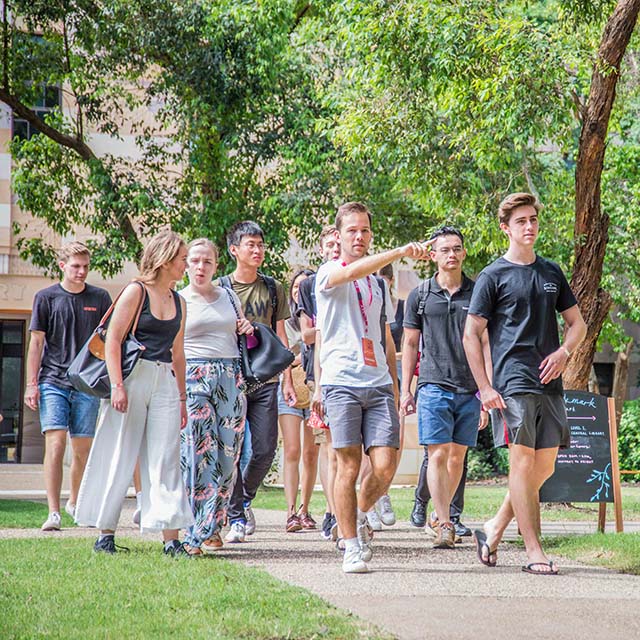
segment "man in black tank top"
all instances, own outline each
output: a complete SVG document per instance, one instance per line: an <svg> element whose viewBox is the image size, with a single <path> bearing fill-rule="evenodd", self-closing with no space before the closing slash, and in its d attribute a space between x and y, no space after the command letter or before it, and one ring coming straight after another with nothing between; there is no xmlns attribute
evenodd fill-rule
<svg viewBox="0 0 640 640"><path fill-rule="evenodd" d="M252 451L251 457L243 472L239 461L235 485L228 505L227 516L231 527L225 541L234 543L241 542L255 531L255 518L250 504L272 465L277 445L278 423L277 393L278 379L276 378L247 396L247 415ZM290 317L289 305L281 283L258 272L265 259L264 233L255 222L247 221L235 224L227 235L228 250L236 262L236 267L230 276L220 279L219 284L231 286L241 302L245 316L250 322L257 321L273 327L284 345L289 346L283 321ZM282 392L286 402L291 406L297 403L289 368L283 374Z"/></svg>

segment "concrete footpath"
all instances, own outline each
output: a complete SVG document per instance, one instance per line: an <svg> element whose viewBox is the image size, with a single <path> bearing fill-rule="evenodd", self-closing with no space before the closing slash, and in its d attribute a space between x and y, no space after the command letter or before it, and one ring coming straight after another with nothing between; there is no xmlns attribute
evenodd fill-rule
<svg viewBox="0 0 640 640"><path fill-rule="evenodd" d="M602 569L583 566L562 558L551 556L562 567L560 576L536 576L523 573L524 552L514 545L501 544L497 568L486 568L477 561L475 548L470 540L451 551L438 551L430 549L430 539L424 532L400 523L377 534L374 540L374 556L370 564L371 573L364 575L344 575L341 570L341 556L332 543L323 541L317 531L288 534L284 532L285 513L256 509L258 529L244 544L226 545L219 556L263 569L278 578L311 591L334 605L376 625L403 640L431 638L450 640L490 638L494 640L533 639L573 640L584 636L601 639L640 638L640 577L625 575ZM55 536L95 536L95 530L76 528L45 535L37 530L0 530L0 538ZM596 524L562 522L543 525L544 535L594 531ZM131 537L140 536L131 522L134 500L126 500L120 535ZM15 494L1 481L4 469L0 469L0 497L26 497L30 488L23 483ZM628 531L640 530L640 523L625 523ZM510 529L507 536L513 540L516 531Z"/></svg>

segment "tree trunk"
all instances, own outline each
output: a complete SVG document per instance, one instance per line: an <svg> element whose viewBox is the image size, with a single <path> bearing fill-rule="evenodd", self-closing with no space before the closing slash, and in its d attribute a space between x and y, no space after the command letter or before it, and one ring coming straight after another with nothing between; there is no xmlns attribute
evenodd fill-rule
<svg viewBox="0 0 640 640"><path fill-rule="evenodd" d="M616 411L616 424L619 425L622 414L623 406L627 396L627 391L629 367L629 361L631 352L635 343L633 339L630 338L624 351L618 353L615 368L614 378L612 388L612 395L615 399Z"/></svg>
<svg viewBox="0 0 640 640"><path fill-rule="evenodd" d="M598 337L611 305L611 296L600 287L605 252L608 239L609 216L601 210L601 183L608 125L615 97L621 62L636 24L640 7L640 0L619 0L605 27L594 67L588 100L582 114L582 125L576 170L576 183L574 268L571 284L588 328L587 336L571 359L563 378L565 387L569 389L586 389Z"/></svg>

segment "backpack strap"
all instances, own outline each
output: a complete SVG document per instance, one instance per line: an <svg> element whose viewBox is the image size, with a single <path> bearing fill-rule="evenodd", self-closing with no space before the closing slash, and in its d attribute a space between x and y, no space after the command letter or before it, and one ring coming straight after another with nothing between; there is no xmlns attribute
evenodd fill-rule
<svg viewBox="0 0 640 640"><path fill-rule="evenodd" d="M219 278L220 287L221 286L227 289L233 289L231 279L229 275L226 275Z"/></svg>
<svg viewBox="0 0 640 640"><path fill-rule="evenodd" d="M382 294L382 304L380 320L381 336L381 341L384 352L386 353L386 322L387 318L386 311L386 284L384 279L380 276L374 276L381 290Z"/></svg>
<svg viewBox="0 0 640 640"><path fill-rule="evenodd" d="M428 297L431 292L431 278L428 278L421 283L419 287L418 294L419 303L417 313L418 316L423 316L426 303Z"/></svg>
<svg viewBox="0 0 640 640"><path fill-rule="evenodd" d="M270 276L263 274L259 272L259 276L260 276L267 287L269 294L271 302L272 312L271 325L274 332L276 332L277 320L277 313L278 303L276 282L274 278Z"/></svg>

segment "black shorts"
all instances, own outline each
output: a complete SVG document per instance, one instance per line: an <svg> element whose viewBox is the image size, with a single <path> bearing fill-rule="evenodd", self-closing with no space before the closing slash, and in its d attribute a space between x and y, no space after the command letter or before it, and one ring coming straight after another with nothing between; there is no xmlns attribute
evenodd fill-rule
<svg viewBox="0 0 640 640"><path fill-rule="evenodd" d="M535 449L541 449L558 447L565 448L569 446L570 436L563 395L527 394L518 394L504 399L507 406L504 410L491 409L492 430L495 447L505 447L512 443Z"/></svg>

